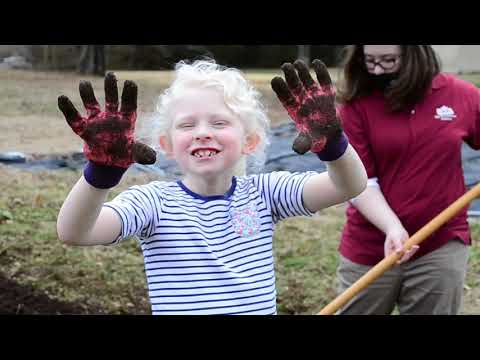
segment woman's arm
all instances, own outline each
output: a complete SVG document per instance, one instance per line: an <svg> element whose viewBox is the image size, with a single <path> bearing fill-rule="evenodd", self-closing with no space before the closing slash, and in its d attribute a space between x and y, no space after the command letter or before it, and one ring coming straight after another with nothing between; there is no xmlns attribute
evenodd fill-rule
<svg viewBox="0 0 480 360"><path fill-rule="evenodd" d="M384 249L385 257L396 251L401 253L404 243L408 240L409 236L398 217L388 204L381 190L378 186L368 186L364 192L362 193L351 202L364 217L386 235ZM407 251L397 263L401 263L407 261L418 250L419 246L414 244L411 249Z"/></svg>
<svg viewBox="0 0 480 360"><path fill-rule="evenodd" d="M365 191L355 198L355 199L350 203L357 208L364 217L381 231L386 234L392 229L397 228L404 228L397 216L393 211L387 202L382 192L378 186L368 186Z"/></svg>

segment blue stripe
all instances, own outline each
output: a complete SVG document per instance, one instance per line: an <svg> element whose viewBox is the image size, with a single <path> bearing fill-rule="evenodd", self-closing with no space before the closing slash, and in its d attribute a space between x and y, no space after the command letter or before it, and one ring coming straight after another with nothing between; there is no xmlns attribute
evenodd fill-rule
<svg viewBox="0 0 480 360"><path fill-rule="evenodd" d="M211 254L211 252L207 251L209 252L196 252L176 253L178 252L172 253L162 253L158 254L144 255L144 259L156 256L171 256L188 255L207 254ZM164 262L181 261L192 261L189 259L181 259L177 260L163 260ZM209 247L205 245L201 245L203 246L197 246L200 247ZM192 247L190 246L183 246L183 248L188 247ZM150 262L145 262L145 264L152 263ZM159 260L154 262L163 262ZM176 247L169 247L172 248L178 248Z"/></svg>
<svg viewBox="0 0 480 360"><path fill-rule="evenodd" d="M310 176L311 175L305 174L298 183L295 190L295 202L299 210L299 214L307 216L309 216L308 212L306 212L303 203L303 193L304 185L307 180Z"/></svg>
<svg viewBox="0 0 480 360"><path fill-rule="evenodd" d="M143 219L151 222L151 218L145 212L144 207L148 208L144 200L145 194L139 190L137 189L132 189L132 193L130 193L126 196L122 197L124 200L128 200L130 204L132 209L139 218L142 218L142 217L138 212L139 209L143 214ZM143 197L139 198L135 196L134 191L138 192ZM153 208L150 207L150 215L152 212ZM138 229L138 225L136 229L137 231Z"/></svg>
<svg viewBox="0 0 480 360"><path fill-rule="evenodd" d="M230 273L241 274L248 271L263 267L265 267L273 265L273 262L268 262L270 263L266 264L246 269L239 271L221 271L205 272L183 273L165 274L151 275L147 275L147 278L161 277L174 276L180 277L185 276L201 276L206 275L221 274ZM215 280L215 278L210 278L206 280Z"/></svg>
<svg viewBox="0 0 480 360"><path fill-rule="evenodd" d="M306 216L311 216L311 212L306 208L303 199L303 190L302 193L300 197L300 203L302 210L303 215ZM302 183L302 190L304 187L304 185L306 181L307 181L309 177L314 175L316 174L313 174L309 176L305 176L305 180ZM300 185L299 186L300 188Z"/></svg>
<svg viewBox="0 0 480 360"><path fill-rule="evenodd" d="M307 215L304 209L303 204L302 197L303 199L303 190L300 195L301 190L300 189L301 185L304 184L304 179L306 179L305 175L300 181L298 181L294 189L295 197L295 201L294 203L296 208L299 215ZM300 197L300 202L298 198L298 197ZM303 189L303 185L302 188Z"/></svg>
<svg viewBox="0 0 480 360"><path fill-rule="evenodd" d="M125 213L125 210L122 208L118 207L117 209L121 216L122 222L125 226L123 227L124 233L121 235L127 236L131 233L130 232L131 227L129 223L128 218Z"/></svg>
<svg viewBox="0 0 480 360"><path fill-rule="evenodd" d="M277 207L280 211L279 212L280 216L282 219L286 217L287 213L284 207L282 196L284 193L284 187L283 183L286 182L286 178L281 178L281 179L276 185L275 190L274 188L274 193L278 192L277 197L278 195L277 202Z"/></svg>
<svg viewBox="0 0 480 360"><path fill-rule="evenodd" d="M266 316L271 315L275 315L276 313L276 304L275 304L272 306L263 308L254 310L245 311L233 312L224 314L227 315L231 315L242 314L246 314L254 312L256 312L273 308L275 309L275 311L269 314L264 315Z"/></svg>
<svg viewBox="0 0 480 360"><path fill-rule="evenodd" d="M186 196L185 192L179 187L178 186L179 191L171 191L166 194L178 201L182 201L186 203L203 205L201 204L213 203L222 204L222 203L226 204L230 202L232 200L229 198L222 198L222 197L208 200L210 199L204 200L206 199L200 199L187 194Z"/></svg>
<svg viewBox="0 0 480 360"><path fill-rule="evenodd" d="M209 231L203 229L207 229L218 228L223 226L224 227L230 227L230 221L228 221L223 223L211 225L210 226L204 225L199 226L197 225L183 224L185 225L163 225L157 226L157 229L183 229L190 228L197 229L208 234L211 234L216 233L221 231L225 231L225 229L214 231ZM270 223L268 222L264 222L260 224L263 225L267 225ZM264 218L269 216L267 215L262 216L264 217L258 217L260 218ZM183 220L185 222L189 220ZM183 234L180 231L179 234Z"/></svg>
<svg viewBox="0 0 480 360"><path fill-rule="evenodd" d="M209 206L193 206L190 200L189 200L184 203L172 199L167 202L164 202L163 206L170 208L176 208L184 210L196 209L199 210L208 210L214 207L221 207L226 208L221 211L225 211L232 204L229 202L225 202L220 204L218 203L214 203ZM239 207L243 206L248 203L259 199L258 195L254 198L250 198L251 193L247 193L245 197L236 199L236 206ZM205 213L198 211L203 215L207 216L213 213ZM242 200L246 200L242 203L240 201ZM171 201L172 205L168 204ZM210 204L210 202L204 204Z"/></svg>
<svg viewBox="0 0 480 360"><path fill-rule="evenodd" d="M179 235L200 234L200 235L207 234L214 234L219 233L223 231L226 231L228 229L223 229L212 231L207 231L192 225L185 225L181 226L157 226L157 229L165 229L169 228L176 229L185 229L192 228L201 231L200 233L196 232L160 232L162 233L157 232L152 235L153 236L158 235L156 234L169 235ZM267 221L267 222L260 223L260 225L268 225L271 223ZM218 226L212 226L210 227L206 227L209 228L215 228Z"/></svg>
<svg viewBox="0 0 480 360"><path fill-rule="evenodd" d="M181 218L180 220L177 216L176 218L166 218L162 219L165 221L180 222L192 222L197 224L201 226L205 226L204 224L196 220L185 218ZM230 215L226 215L228 216L221 217L217 217L214 219L207 222L213 222L214 220L223 219L229 219L230 217ZM215 224L213 224L218 226L223 225L229 223L229 221L221 223Z"/></svg>
<svg viewBox="0 0 480 360"><path fill-rule="evenodd" d="M258 247L264 246L268 245L270 247L266 250L256 253L254 253L243 256L237 258L232 260L224 261L225 265L231 262L242 258L259 254L269 251L272 251L271 242L272 241L268 241L268 242L260 244L261 245L251 246L247 248L236 251L227 255L219 256L215 257L216 260L220 260L238 252L254 249ZM144 256L144 258L148 257L159 256L172 256L183 255L206 254L212 254L209 252L196 252L192 253L186 253L170 254L166 254L150 255ZM159 260L155 262L162 262L185 261L199 261L196 259L182 259L178 260ZM247 243L250 243L257 240L252 240ZM215 252L219 252L224 250L214 251ZM154 263L153 261L148 263Z"/></svg>
<svg viewBox="0 0 480 360"><path fill-rule="evenodd" d="M246 265L251 263L265 260L271 258L271 256L269 256L262 258L253 260L240 264L233 266L234 269L238 268L238 267Z"/></svg>
<svg viewBox="0 0 480 360"><path fill-rule="evenodd" d="M218 295L225 294L229 294L243 292L252 291L266 288L271 287L275 285L274 283L270 283L270 284L263 286L254 288L239 290L220 292L211 292L195 294L173 295L166 295L150 296L150 299L157 298L161 298L180 297L201 296ZM151 292L155 291L159 291L157 290L152 290Z"/></svg>
<svg viewBox="0 0 480 360"><path fill-rule="evenodd" d="M284 199L283 200L284 205L287 211L288 216L294 216L296 211L292 210L292 203L291 205L292 200L287 196L290 195L291 197L291 193L293 185L291 181L288 181L293 177L289 177L285 179L285 184L282 190L282 194L279 196Z"/></svg>
<svg viewBox="0 0 480 360"><path fill-rule="evenodd" d="M204 303L223 302L239 300L250 298L259 297L274 294L276 290L272 290L272 291L264 293L253 295L234 298L217 299L205 300L186 302L152 302L152 304L157 305L178 305L191 304ZM232 305L235 306L237 305Z"/></svg>
<svg viewBox="0 0 480 360"><path fill-rule="evenodd" d="M270 248L268 249L263 251L257 252L243 256L233 259L226 261L223 263L227 264L229 263L243 258L252 256L261 254L263 253L272 251L272 248Z"/></svg>
<svg viewBox="0 0 480 360"><path fill-rule="evenodd" d="M198 311L207 310L211 310L225 308L238 307L249 306L268 302L276 300L275 299L275 295L273 298L262 301L244 304L231 305L225 306L211 307L199 308L187 309L167 310L160 310L156 309L155 311L164 313L167 312L178 312L176 311L183 312ZM254 310L249 310L252 311L256 311ZM152 304L155 305L157 304Z"/></svg>
<svg viewBox="0 0 480 360"><path fill-rule="evenodd" d="M176 223L185 222L183 223L192 222L203 227L210 228L216 226L222 226L226 225L230 223L230 215L228 215L224 217L218 217L213 220L222 219L229 219L225 222L221 223L212 224L212 226L205 225L205 224L192 219L188 219L182 218L183 219L173 218L164 218L163 221L170 221ZM270 219L272 214L268 214L268 210L265 208L259 210L259 216L261 212L267 212L267 214L260 216L260 220L266 218ZM169 227L171 226L169 225L161 225L156 227L160 228L165 227ZM212 220L207 223L211 223L214 221ZM193 227L195 226L193 225L187 225ZM170 227L174 227L174 225L173 225ZM184 227L180 225L179 227Z"/></svg>
<svg viewBox="0 0 480 360"><path fill-rule="evenodd" d="M294 196L290 196L290 204L292 208L295 215L301 215L302 213L301 209L299 207L298 200L298 196L299 186L302 182L302 178L300 178L291 186L293 195Z"/></svg>
<svg viewBox="0 0 480 360"><path fill-rule="evenodd" d="M189 259L181 259L175 260L171 259L167 260L161 260L146 262L143 263L147 264L153 263L170 262L194 261L201 261L206 260L204 261L213 260L218 260L222 258L217 257L214 258L198 259L197 258ZM211 252L189 252L185 253L167 253L147 255L144 255L144 258L148 258L156 256L171 256L188 255L207 254L211 254ZM243 256L223 262L226 264L243 258L246 257L260 254L272 250L270 249L267 250Z"/></svg>
<svg viewBox="0 0 480 360"><path fill-rule="evenodd" d="M152 282L148 279L147 275L147 280L149 284L153 284L172 283L189 283L194 282L209 281L213 282L216 281L231 280L235 279L236 280L247 280L247 279L252 277L269 273L274 273L274 272L273 268L269 270L249 275L249 276L238 278L240 277L217 278L204 279L186 280L174 280L158 281ZM250 284L248 282L243 285L248 284ZM221 285L224 286L228 286L226 285Z"/></svg>
<svg viewBox="0 0 480 360"><path fill-rule="evenodd" d="M165 239L161 238L162 239L156 239L152 241L146 242L145 240L144 244L147 245L158 242L169 242L176 241L180 242L189 241L205 241L208 239L205 237L195 238L191 237L191 238L182 239L178 238ZM204 235L201 233L161 233L155 232L157 233L152 234L151 238L156 236L173 235ZM221 236L214 237L208 238L209 241L224 238L237 233L233 232L235 231L230 231L230 232ZM234 239L239 238L239 235L237 234Z"/></svg>
<svg viewBox="0 0 480 360"><path fill-rule="evenodd" d="M207 259L187 259L169 260L165 260L149 261L145 261L145 265L149 264L153 264L165 262L171 263L170 262L189 261L217 261L217 259L215 258L209 258ZM173 255L179 255L177 254L170 254ZM210 254L209 252L205 254ZM198 253L194 253L192 254L196 254Z"/></svg>
<svg viewBox="0 0 480 360"><path fill-rule="evenodd" d="M208 239L204 238L177 239L162 239L154 240L148 243L144 243L147 245L160 242L181 242L192 241L192 242L196 241L203 242L201 241L207 242L213 240L222 238L232 234L237 234L232 232L224 236L216 237ZM254 239L250 241L245 241L220 250L216 250L212 249L212 251L216 252L223 251L237 245L239 245L266 238L266 237L260 237ZM238 235L229 239L224 242L215 244L208 244L211 246L217 246L225 244L234 240L243 239L243 238ZM267 232L271 232L273 229L265 229L260 231L257 235L261 233ZM266 236L271 238L270 234ZM160 235L159 233L155 235Z"/></svg>
<svg viewBox="0 0 480 360"><path fill-rule="evenodd" d="M197 268L207 268L220 267L224 267L226 266L222 264L219 264L215 265L201 265L183 266L163 267L149 268L145 270L150 272L150 271L166 269L178 269ZM190 261L201 261L199 260L187 260ZM213 259L208 259L211 261L216 261ZM181 273L177 275L183 275ZM197 273L200 274L204 274L202 273ZM206 259L201 259L204 260Z"/></svg>
<svg viewBox="0 0 480 360"><path fill-rule="evenodd" d="M197 268L222 267L225 267L225 264L217 264L213 265L199 265L183 266L161 267L151 268L145 269L148 271L160 270L165 269L176 269ZM270 256L262 258L258 259L257 259L241 264L236 265L232 267L234 269L239 267L253 262L262 261L271 258L271 256ZM215 259L189 259L187 260L174 260L171 262L176 261L192 261L196 262L201 261L218 261ZM166 261L160 261L163 262L169 262L168 260ZM156 262L152 262L150 263L154 263ZM271 250L266 250L269 251Z"/></svg>
<svg viewBox="0 0 480 360"><path fill-rule="evenodd" d="M238 286L243 286L257 283L274 279L276 277L273 275L271 276L266 278L250 282L242 283L229 284L217 285L202 286L192 287L172 287L166 288L150 289L150 292L157 291L170 291L187 290L200 289L225 287ZM154 284L160 283L164 283L166 282L149 282L149 285ZM171 283L176 281L167 281L166 283ZM239 280L244 280L244 278L240 278ZM272 272L270 271L269 271L265 273ZM182 282L186 282L184 281L179 281ZM237 279L239 278L234 278Z"/></svg>
<svg viewBox="0 0 480 360"><path fill-rule="evenodd" d="M239 252L255 248L262 246L269 245L270 247L272 243L271 241L267 241L269 242L258 244L258 245L243 249L227 254L229 255L224 255L218 258L222 259L224 258L232 255ZM240 245L263 239L270 238L270 236L266 236L268 237L265 237L240 244L239 245ZM238 245L233 245L221 251L237 246ZM220 251L212 250L215 252L220 252Z"/></svg>
<svg viewBox="0 0 480 360"><path fill-rule="evenodd" d="M149 236L149 235L153 230L153 229L155 222L153 218L155 215L157 222L156 222L158 225L158 222L161 210L161 204L158 203L158 200L162 198L158 196L157 200L152 194L152 188L151 190L149 186L148 189L149 191L145 191L145 197L148 202L150 206L151 217L149 227L147 223L148 230L147 228L144 236Z"/></svg>
<svg viewBox="0 0 480 360"><path fill-rule="evenodd" d="M276 207L276 205L274 199L274 194L271 190L270 178L274 175L270 174L269 174L266 180L266 188L267 186L266 196L268 199L272 213L274 214L276 219L278 219L278 210Z"/></svg>
<svg viewBox="0 0 480 360"><path fill-rule="evenodd" d="M176 221L188 219L188 220L195 221L186 217L181 219L177 219L179 214L174 212L163 211L162 214L174 215L177 217ZM222 217L216 217L213 219L203 219L204 222L220 219L224 219L229 217L229 215ZM202 220L201 219L201 218L197 216L189 214L181 214L184 216L190 216L193 218ZM174 221L176 220L174 219L167 219L170 220ZM224 213L224 211L217 211Z"/></svg>

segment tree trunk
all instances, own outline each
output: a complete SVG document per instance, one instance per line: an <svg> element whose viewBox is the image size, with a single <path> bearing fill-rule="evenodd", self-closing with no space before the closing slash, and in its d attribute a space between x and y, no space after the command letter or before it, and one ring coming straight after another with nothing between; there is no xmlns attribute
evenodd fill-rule
<svg viewBox="0 0 480 360"><path fill-rule="evenodd" d="M81 73L82 74L86 74L88 70L89 54L91 45L82 45L80 56L77 67L77 72Z"/></svg>
<svg viewBox="0 0 480 360"><path fill-rule="evenodd" d="M298 45L298 59L300 59L304 61L307 65L308 67L310 64L310 45Z"/></svg>
<svg viewBox="0 0 480 360"><path fill-rule="evenodd" d="M52 45L49 47L51 48L52 62L52 66L53 70L58 70L58 66L57 47L58 46Z"/></svg>
<svg viewBox="0 0 480 360"><path fill-rule="evenodd" d="M84 74L104 76L105 70L105 45L83 45L81 51L80 58L78 63L77 70L79 73Z"/></svg>
<svg viewBox="0 0 480 360"><path fill-rule="evenodd" d="M94 68L93 70L95 75L98 75L103 77L105 74L105 45L95 45L94 48Z"/></svg>
<svg viewBox="0 0 480 360"><path fill-rule="evenodd" d="M43 67L44 69L48 69L49 65L49 45L43 45Z"/></svg>

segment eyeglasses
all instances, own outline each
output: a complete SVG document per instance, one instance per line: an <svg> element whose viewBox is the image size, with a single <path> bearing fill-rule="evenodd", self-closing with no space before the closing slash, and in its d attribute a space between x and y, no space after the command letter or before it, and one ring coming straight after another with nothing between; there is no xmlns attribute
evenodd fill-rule
<svg viewBox="0 0 480 360"><path fill-rule="evenodd" d="M384 58L380 59L382 60L377 61L373 59L367 58L364 59L364 63L368 71L373 71L377 65L381 67L384 70L390 70L394 68L401 56L397 55L391 55L391 56Z"/></svg>

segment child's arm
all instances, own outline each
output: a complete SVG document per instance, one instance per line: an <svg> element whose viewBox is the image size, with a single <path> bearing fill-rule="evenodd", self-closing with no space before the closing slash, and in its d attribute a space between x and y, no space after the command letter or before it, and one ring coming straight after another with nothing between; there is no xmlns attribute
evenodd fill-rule
<svg viewBox="0 0 480 360"><path fill-rule="evenodd" d="M287 63L281 67L285 74L286 83L281 77L277 77L272 80L272 88L295 123L300 135L294 141L293 148L298 154L303 154L310 150L326 163L328 172L310 177L305 184L303 192L303 199L306 206L310 211L315 212L326 207L343 202L361 193L366 188L367 178L365 169L357 153L349 144L347 139L342 130L340 120L335 107L335 90L326 66L319 60L312 61L317 77L318 83L315 82L311 76L308 68L303 61L297 60L294 65Z"/></svg>
<svg viewBox="0 0 480 360"><path fill-rule="evenodd" d="M105 78L105 111L101 111L90 83L85 81L80 83L80 95L87 111L87 117L82 117L67 97L61 95L58 100L59 107L73 131L85 141L84 154L89 161L84 171L84 175L73 188L67 197L60 211L57 221L57 230L59 238L66 243L74 245L91 245L112 243L120 235L121 223L119 216L110 208L101 208L106 199L109 189L117 185L124 173L134 161L144 164L154 164L156 157L155 151L149 147L134 140L134 131L136 118L137 100L137 85L130 81L126 81L123 88L120 110L119 109L117 82L114 73L108 73Z"/></svg>
<svg viewBox="0 0 480 360"><path fill-rule="evenodd" d="M106 199L109 189L98 189L90 185L82 176L69 193L60 210L57 220L57 231L59 239L63 242L70 245L79 245L83 246L92 245L99 245L112 243L120 235L121 229L121 223L118 214L110 208L102 206Z"/></svg>
<svg viewBox="0 0 480 360"><path fill-rule="evenodd" d="M358 155L351 145L348 146L344 154L334 161L326 161L327 172L311 176L306 182L303 191L303 198L305 205L310 211L315 212L327 207L344 202L360 194L366 188L367 177L365 169Z"/></svg>

